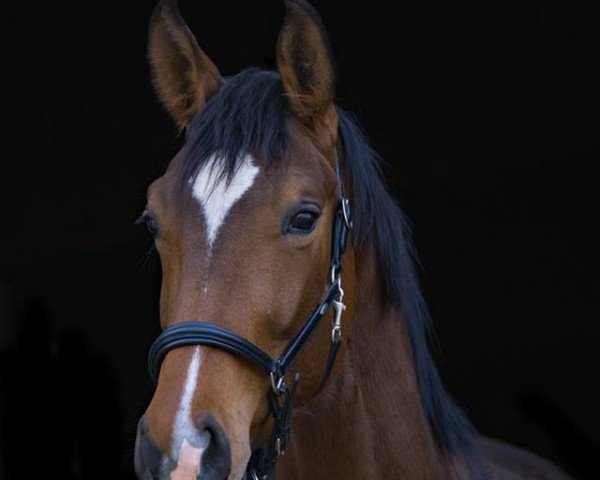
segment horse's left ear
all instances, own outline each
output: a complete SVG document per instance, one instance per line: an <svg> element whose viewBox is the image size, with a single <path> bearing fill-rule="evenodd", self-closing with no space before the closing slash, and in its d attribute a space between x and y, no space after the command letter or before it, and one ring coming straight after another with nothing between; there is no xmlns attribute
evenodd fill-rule
<svg viewBox="0 0 600 480"><path fill-rule="evenodd" d="M294 114L310 126L317 128L324 123L335 122L335 109L333 104L335 92L335 76L328 37L320 17L310 4L304 0L284 0L286 7L286 14L283 26L279 36L277 47L277 64L291 108ZM334 129L334 125L326 125Z"/></svg>
<svg viewBox="0 0 600 480"><path fill-rule="evenodd" d="M174 119L180 129L184 128L201 109L209 98L216 93L223 81L218 69L200 47L191 31L179 13L177 0L160 0L155 9L150 23L148 54L151 67L154 86L161 102Z"/></svg>

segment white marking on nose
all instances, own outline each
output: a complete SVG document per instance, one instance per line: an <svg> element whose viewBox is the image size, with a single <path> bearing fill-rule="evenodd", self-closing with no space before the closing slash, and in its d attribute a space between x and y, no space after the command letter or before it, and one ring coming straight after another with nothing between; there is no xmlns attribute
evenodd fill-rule
<svg viewBox="0 0 600 480"><path fill-rule="evenodd" d="M178 411L175 419L174 426L172 446L172 459L177 460L180 452L183 448L184 442L191 443L195 445L201 444L198 440L199 434L196 429L192 416L192 402L196 388L202 357L201 347L197 346L194 350L192 358L188 368L186 380ZM200 449L200 457L202 449Z"/></svg>
<svg viewBox="0 0 600 480"><path fill-rule="evenodd" d="M201 470L201 459L204 448L196 448L189 443L185 438L180 449L176 468L170 473L170 480L184 480L197 479Z"/></svg>
<svg viewBox="0 0 600 480"><path fill-rule="evenodd" d="M199 202L203 209L206 222L208 247L210 251L221 227L230 209L253 184L260 169L254 165L252 156L248 154L244 156L236 172L229 180L219 175L220 171L219 157L215 155L205 163L193 182L192 195Z"/></svg>

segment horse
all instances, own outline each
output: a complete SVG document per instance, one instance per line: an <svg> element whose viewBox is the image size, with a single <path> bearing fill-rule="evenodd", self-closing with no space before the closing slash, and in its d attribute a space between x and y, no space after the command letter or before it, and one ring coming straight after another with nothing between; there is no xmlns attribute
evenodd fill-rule
<svg viewBox="0 0 600 480"><path fill-rule="evenodd" d="M153 83L159 99L185 138L181 149L170 162L164 174L150 185L141 221L150 231L161 260L160 322L163 331L150 349L149 364L157 388L138 426L134 457L137 478L181 480L299 479L568 478L559 468L534 454L478 435L464 414L446 392L427 345L431 320L420 288L409 228L383 177L380 159L351 115L335 104L335 75L330 44L319 14L304 0L285 0L286 14L276 47L276 71L250 68L225 79L199 45L180 14L175 0L160 0L151 18L148 51Z"/></svg>

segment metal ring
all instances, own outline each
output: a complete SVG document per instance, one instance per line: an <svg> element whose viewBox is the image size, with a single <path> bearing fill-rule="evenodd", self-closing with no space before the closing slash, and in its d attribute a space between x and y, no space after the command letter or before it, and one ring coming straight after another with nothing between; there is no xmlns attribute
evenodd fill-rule
<svg viewBox="0 0 600 480"><path fill-rule="evenodd" d="M338 271L338 267L335 263L331 265L330 274L330 284L333 285L337 281L339 285L340 283L340 275Z"/></svg>

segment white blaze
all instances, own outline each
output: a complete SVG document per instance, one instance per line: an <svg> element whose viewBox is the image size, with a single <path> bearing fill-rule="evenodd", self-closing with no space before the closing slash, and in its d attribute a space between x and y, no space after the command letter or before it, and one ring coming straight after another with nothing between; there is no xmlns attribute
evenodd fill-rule
<svg viewBox="0 0 600 480"><path fill-rule="evenodd" d="M220 177L219 158L214 156L206 162L193 181L192 194L202 207L204 212L207 232L208 250L210 251L217 237L219 230L231 208L253 184L260 169L254 165L252 155L245 155L234 175L229 179Z"/></svg>
<svg viewBox="0 0 600 480"><path fill-rule="evenodd" d="M192 195L202 207L206 223L207 249L207 258L209 258L220 228L224 222L231 208L252 186L260 170L254 163L251 155L244 155L237 170L229 179L220 176L221 168L219 156L214 154L212 158L208 159L195 178L189 179L192 186ZM171 456L178 463L170 476L171 480L176 480L184 478L196 478L201 469L201 457L204 450L208 445L206 441L196 429L192 415L192 403L197 384L199 371L202 359L201 348L196 346L188 369L186 381L174 425ZM207 287L205 279L204 292L206 293Z"/></svg>
<svg viewBox="0 0 600 480"><path fill-rule="evenodd" d="M172 455L173 459L177 459L181 449L184 447L184 441L190 440L194 443L198 435L192 417L192 402L196 388L202 357L201 347L197 346L194 350L192 358L188 368L186 380L178 411L175 420L174 425L172 449Z"/></svg>

